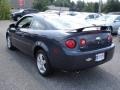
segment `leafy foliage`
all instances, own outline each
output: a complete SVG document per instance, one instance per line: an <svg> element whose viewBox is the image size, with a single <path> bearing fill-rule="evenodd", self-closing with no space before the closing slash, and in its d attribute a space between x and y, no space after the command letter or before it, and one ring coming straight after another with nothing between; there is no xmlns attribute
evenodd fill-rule
<svg viewBox="0 0 120 90"><path fill-rule="evenodd" d="M48 5L49 5L50 1L48 0L34 0L33 4L33 8L37 9L41 11L45 11L46 10ZM51 0L51 1L52 1L53 0Z"/></svg>
<svg viewBox="0 0 120 90"><path fill-rule="evenodd" d="M55 0L53 4L56 6L69 7L70 7L70 5L71 1L69 0Z"/></svg>
<svg viewBox="0 0 120 90"><path fill-rule="evenodd" d="M99 10L99 3L96 2L92 3L94 2L85 3L84 0L78 0L76 3L70 0L34 0L33 6L35 7L33 8L40 9L38 10L43 11L47 9L47 6L51 4L57 6L65 7L69 7L71 11L77 11L92 12L98 12ZM111 12L120 11L120 1L118 0L107 0L107 3L104 3L100 6L102 6L102 11L108 13L106 12Z"/></svg>
<svg viewBox="0 0 120 90"><path fill-rule="evenodd" d="M89 2L91 3L86 3L85 8L84 6L83 11L92 12L96 12L97 13L99 9L99 4L97 3L93 3Z"/></svg>
<svg viewBox="0 0 120 90"><path fill-rule="evenodd" d="M8 1L6 0L0 0L0 20L3 20L11 18L10 17L10 6Z"/></svg>
<svg viewBox="0 0 120 90"><path fill-rule="evenodd" d="M106 4L104 5L103 10L105 12L115 12L120 11L120 4L119 0L108 0Z"/></svg>
<svg viewBox="0 0 120 90"><path fill-rule="evenodd" d="M83 11L84 7L85 7L85 3L82 1L77 1L76 8L77 11Z"/></svg>
<svg viewBox="0 0 120 90"><path fill-rule="evenodd" d="M72 1L70 4L70 11L76 11L76 4Z"/></svg>

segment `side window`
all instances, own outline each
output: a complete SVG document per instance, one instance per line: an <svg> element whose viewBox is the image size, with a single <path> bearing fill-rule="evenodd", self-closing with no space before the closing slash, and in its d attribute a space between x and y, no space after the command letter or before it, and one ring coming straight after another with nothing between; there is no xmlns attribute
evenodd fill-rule
<svg viewBox="0 0 120 90"><path fill-rule="evenodd" d="M94 19L94 15L89 15L89 19Z"/></svg>
<svg viewBox="0 0 120 90"><path fill-rule="evenodd" d="M32 17L26 17L24 18L17 24L19 28L30 28L31 23L32 21Z"/></svg>
<svg viewBox="0 0 120 90"><path fill-rule="evenodd" d="M35 30L45 30L45 25L41 22L38 20L33 20L32 25L31 23L31 28Z"/></svg>
<svg viewBox="0 0 120 90"><path fill-rule="evenodd" d="M89 19L94 19L94 15L88 15L86 18L86 20Z"/></svg>

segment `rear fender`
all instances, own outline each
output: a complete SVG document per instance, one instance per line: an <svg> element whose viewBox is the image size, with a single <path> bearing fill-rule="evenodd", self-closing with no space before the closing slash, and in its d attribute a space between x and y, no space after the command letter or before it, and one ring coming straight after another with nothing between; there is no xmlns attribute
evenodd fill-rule
<svg viewBox="0 0 120 90"><path fill-rule="evenodd" d="M33 50L34 53L35 48L38 47L42 48L48 55L49 51L49 50L47 46L44 42L41 41L37 41L33 47L32 51Z"/></svg>

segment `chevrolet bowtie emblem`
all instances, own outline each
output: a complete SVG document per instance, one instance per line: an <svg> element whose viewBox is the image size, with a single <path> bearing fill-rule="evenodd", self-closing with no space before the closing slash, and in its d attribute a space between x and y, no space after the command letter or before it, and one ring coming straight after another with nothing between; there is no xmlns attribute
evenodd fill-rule
<svg viewBox="0 0 120 90"><path fill-rule="evenodd" d="M96 37L96 40L101 40L101 37Z"/></svg>

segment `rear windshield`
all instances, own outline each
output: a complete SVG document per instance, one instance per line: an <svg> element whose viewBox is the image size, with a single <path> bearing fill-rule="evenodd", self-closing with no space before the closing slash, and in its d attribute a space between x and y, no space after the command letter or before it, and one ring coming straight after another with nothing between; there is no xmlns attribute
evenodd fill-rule
<svg viewBox="0 0 120 90"><path fill-rule="evenodd" d="M52 25L54 27L58 29L69 29L69 30L73 29L77 29L83 27L83 25L79 25L81 24L77 23L77 19L76 21L75 18L71 18L57 17L48 17L50 18L46 18L46 21Z"/></svg>

